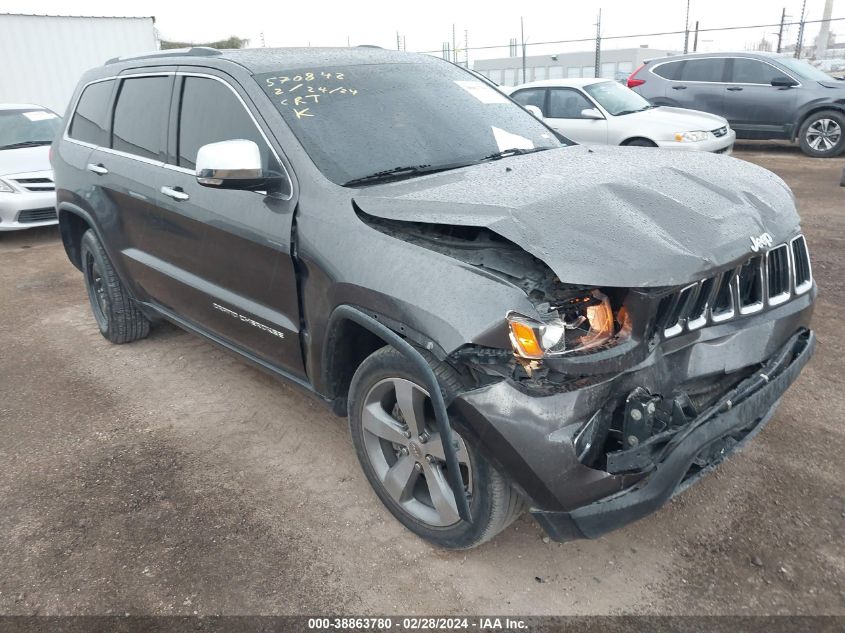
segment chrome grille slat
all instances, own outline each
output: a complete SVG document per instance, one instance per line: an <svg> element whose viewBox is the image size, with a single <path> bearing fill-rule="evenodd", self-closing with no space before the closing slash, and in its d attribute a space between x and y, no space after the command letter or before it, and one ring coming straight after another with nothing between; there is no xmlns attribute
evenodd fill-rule
<svg viewBox="0 0 845 633"><path fill-rule="evenodd" d="M658 308L657 322L665 338L676 336L682 332L697 330L709 324L717 324L736 318L760 312L767 308L783 304L793 297L807 292L813 285L811 265L804 235L799 235L788 242L775 246L763 253L750 255L744 262L735 268L678 289L662 299Z"/></svg>

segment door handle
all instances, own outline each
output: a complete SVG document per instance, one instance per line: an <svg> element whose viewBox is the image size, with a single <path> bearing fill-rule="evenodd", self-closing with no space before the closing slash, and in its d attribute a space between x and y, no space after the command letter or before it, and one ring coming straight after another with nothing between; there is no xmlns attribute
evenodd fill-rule
<svg viewBox="0 0 845 633"><path fill-rule="evenodd" d="M98 175L106 175L110 171L101 164L96 164L90 163L86 165L88 170Z"/></svg>
<svg viewBox="0 0 845 633"><path fill-rule="evenodd" d="M685 86L672 86L672 89L677 90L684 90L688 88Z"/></svg>
<svg viewBox="0 0 845 633"><path fill-rule="evenodd" d="M159 189L161 193L177 201L184 201L188 200L191 196L178 188L172 188L167 186L163 186Z"/></svg>
<svg viewBox="0 0 845 633"><path fill-rule="evenodd" d="M742 91L743 89L742 87L732 86L727 88L728 91Z"/></svg>

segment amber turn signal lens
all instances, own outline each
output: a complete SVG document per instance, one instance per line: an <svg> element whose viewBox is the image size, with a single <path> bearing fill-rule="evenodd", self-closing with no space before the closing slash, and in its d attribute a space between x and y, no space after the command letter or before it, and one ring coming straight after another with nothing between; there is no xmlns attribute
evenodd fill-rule
<svg viewBox="0 0 845 633"><path fill-rule="evenodd" d="M536 337L534 329L527 325L516 321L511 321L510 326L512 335L511 340L520 356L534 359L543 357L543 351Z"/></svg>

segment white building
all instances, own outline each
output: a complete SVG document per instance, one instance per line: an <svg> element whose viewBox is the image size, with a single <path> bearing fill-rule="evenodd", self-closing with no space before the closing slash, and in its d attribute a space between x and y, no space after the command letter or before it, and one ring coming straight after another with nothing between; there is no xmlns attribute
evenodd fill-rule
<svg viewBox="0 0 845 633"><path fill-rule="evenodd" d="M41 105L63 114L81 74L90 68L101 65L110 58L158 50L153 17L100 17L0 14L0 58L3 62L0 80L0 103L31 103Z"/></svg>
<svg viewBox="0 0 845 633"><path fill-rule="evenodd" d="M595 77L595 50L588 51L526 56L525 60L526 72L523 78L523 59L519 55L496 59L478 60L473 64L473 68L499 85L512 86L531 81L558 78ZM602 50L600 60L600 77L612 79L624 79L646 60L679 53L676 51L650 48L643 46L635 48Z"/></svg>

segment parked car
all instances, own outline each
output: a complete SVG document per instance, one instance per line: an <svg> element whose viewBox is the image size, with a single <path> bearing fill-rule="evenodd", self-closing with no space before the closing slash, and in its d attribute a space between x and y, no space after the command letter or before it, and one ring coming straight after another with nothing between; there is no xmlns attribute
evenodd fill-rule
<svg viewBox="0 0 845 633"><path fill-rule="evenodd" d="M49 147L61 127L61 119L54 112L40 106L25 104L0 104L0 231L8 231L48 225L57 223L56 198L49 158Z"/></svg>
<svg viewBox="0 0 845 633"><path fill-rule="evenodd" d="M654 106L641 96L615 81L603 79L554 79L527 83L511 89L510 96L523 106L534 106L547 124L565 136L579 143L645 146L720 153L730 153L736 136L724 118L712 114L679 108Z"/></svg>
<svg viewBox="0 0 845 633"><path fill-rule="evenodd" d="M70 260L82 272L96 324L107 340L122 344L147 336L153 320L162 317L305 389L349 419L352 441L366 478L389 511L414 533L444 548L470 548L496 535L527 507L555 540L595 537L650 513L706 472L759 430L812 354L816 340L808 325L816 292L792 194L779 177L750 163L703 153L680 154L646 149L571 145L500 92L459 67L430 56L367 48L169 51L107 64L84 74L71 101L65 129L53 150L62 240Z"/></svg>
<svg viewBox="0 0 845 633"><path fill-rule="evenodd" d="M738 139L785 139L798 142L804 154L815 157L835 157L845 152L845 83L802 61L789 56L764 53L718 53L674 56L647 61L629 77L628 86L656 105L689 108L706 111L726 118L736 131Z"/></svg>

